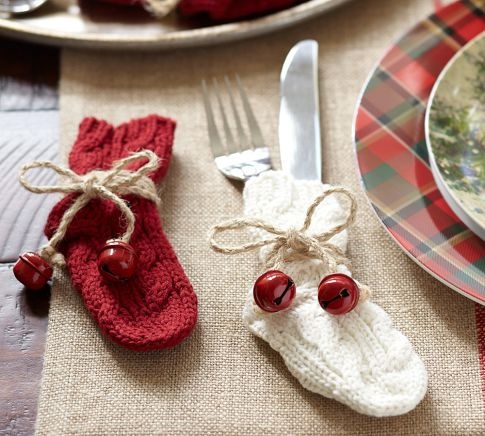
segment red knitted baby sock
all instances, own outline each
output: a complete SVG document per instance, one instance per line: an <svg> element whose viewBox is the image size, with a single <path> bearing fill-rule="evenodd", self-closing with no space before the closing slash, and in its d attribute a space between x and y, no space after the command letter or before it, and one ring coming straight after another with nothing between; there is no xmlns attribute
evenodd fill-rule
<svg viewBox="0 0 485 436"><path fill-rule="evenodd" d="M73 284L80 294L86 307L104 334L116 343L132 350L143 351L172 347L178 344L192 332L197 318L197 298L187 277L162 229L160 218L156 205L147 199L133 195L124 197L136 218L135 229L130 241L139 259L136 273L129 281L122 283L112 283L104 279L98 270L97 258L106 241L124 232L123 220L118 207L109 200L93 199L75 215L59 248L66 260L66 264ZM115 161L132 153L145 149L153 151L161 160L159 168L150 176L154 182L160 181L167 172L170 162L175 122L169 119L153 115L123 123L115 128L103 120L85 118L80 125L78 137L69 156L69 165L72 170L81 175L96 169L107 171ZM71 194L62 199L52 210L45 228L46 237L52 237L64 213L78 194ZM132 172L142 164L137 162L128 167Z"/></svg>

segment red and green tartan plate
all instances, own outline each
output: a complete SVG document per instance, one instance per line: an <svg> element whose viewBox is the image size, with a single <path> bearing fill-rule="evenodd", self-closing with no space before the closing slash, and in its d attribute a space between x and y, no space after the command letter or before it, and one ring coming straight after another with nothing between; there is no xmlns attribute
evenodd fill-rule
<svg viewBox="0 0 485 436"><path fill-rule="evenodd" d="M467 0L454 3L438 11L419 24L392 46L380 62L364 88L355 121L355 140L357 156L364 187L379 218L401 247L419 264L434 276L452 288L478 302L485 304L485 243L471 232L451 210L439 192L430 170L425 140L424 121L427 102L434 84L439 74L456 52L469 41L485 30L485 6L479 6L479 2Z"/></svg>

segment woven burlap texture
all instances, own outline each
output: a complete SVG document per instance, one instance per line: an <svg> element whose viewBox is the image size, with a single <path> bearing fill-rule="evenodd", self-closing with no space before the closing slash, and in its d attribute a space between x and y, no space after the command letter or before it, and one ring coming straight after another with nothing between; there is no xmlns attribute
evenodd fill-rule
<svg viewBox="0 0 485 436"><path fill-rule="evenodd" d="M176 349L140 354L121 349L102 337L64 274L59 276L53 290L37 429L38 435L83 434L371 434L481 434L483 430L482 398L473 303L438 282L413 263L387 235L368 204L357 175L351 135L354 108L366 76L385 48L433 7L431 1L358 0L292 29L230 45L167 53L114 53L68 50L63 51L61 93L61 154L64 160L75 137L78 123L86 115L97 115L114 123L155 112L178 120L172 166L161 190L164 226L198 294L200 307L199 324L191 337ZM201 79L236 72L241 75L261 124L263 133L278 163L277 140L280 68L290 46L303 38L314 38L320 42L320 70L324 181L349 187L357 194L359 208L356 226L350 231L349 251L355 277L375 290L373 298L391 316L398 328L409 338L429 370L429 390L421 405L405 416L383 419L365 417L334 401L306 391L289 373L277 352L245 330L240 317L247 291L258 273L256 253L229 257L211 252L207 242L207 231L213 224L242 214L241 189L218 173L209 150L200 87Z"/></svg>

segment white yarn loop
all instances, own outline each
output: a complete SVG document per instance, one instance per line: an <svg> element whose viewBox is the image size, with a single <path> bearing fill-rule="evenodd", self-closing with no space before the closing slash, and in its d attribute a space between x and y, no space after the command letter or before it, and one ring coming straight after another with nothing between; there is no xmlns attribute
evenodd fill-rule
<svg viewBox="0 0 485 436"><path fill-rule="evenodd" d="M135 225L135 216L126 202L121 196L131 194L145 198L155 203L160 209L161 203L157 193L155 183L147 176L156 170L160 164L158 156L150 150L143 150L116 161L110 170L95 170L80 176L70 169L60 166L49 161L35 161L22 166L19 175L19 180L23 187L32 193L61 193L65 194L76 193L80 194L65 212L55 232L47 244L38 252L43 258L51 263L60 266L64 265L64 260L62 255L56 251L56 247L64 237L71 222L76 214L94 198L102 198L110 200L117 205L126 221L126 230L118 239L128 243L134 231ZM56 185L35 185L27 180L27 173L34 168L46 168L52 170L65 179L65 183ZM126 170L127 165L145 158L148 161L135 171Z"/></svg>

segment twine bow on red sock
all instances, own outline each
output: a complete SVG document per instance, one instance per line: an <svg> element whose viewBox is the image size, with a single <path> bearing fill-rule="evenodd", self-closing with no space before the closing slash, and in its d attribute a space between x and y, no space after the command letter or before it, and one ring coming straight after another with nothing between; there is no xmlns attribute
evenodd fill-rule
<svg viewBox="0 0 485 436"><path fill-rule="evenodd" d="M89 118L81 123L79 136L70 155L70 169L60 167L50 162L35 162L22 167L20 181L25 188L35 193L58 192L69 194L56 205L50 215L46 228L49 243L37 253L24 253L14 267L14 274L28 287L40 289L48 280L53 266L66 264L75 288L79 291L87 308L103 332L120 345L136 350L160 349L176 345L191 333L197 319L197 299L187 278L162 230L159 215L160 200L156 192L155 181L163 176L168 168L175 125L173 121L153 115L113 128L104 122ZM33 186L26 178L26 173L34 168L50 168L65 178L65 184L53 186Z"/></svg>
<svg viewBox="0 0 485 436"><path fill-rule="evenodd" d="M30 252L22 254L14 269L14 273L19 281L31 289L41 289L51 277L46 272L50 269L46 266L44 271L38 267L43 261L52 266L64 266L65 262L62 255L56 251L57 245L62 241L70 224L78 212L88 204L93 198L105 198L115 203L126 220L126 229L124 234L107 242L98 260L98 264L101 274L109 280L122 282L129 279L135 273L136 254L129 244L132 235L135 227L135 217L121 195L133 194L148 199L160 207L161 203L156 191L155 183L146 176L158 168L159 164L157 156L151 150L144 150L133 154L114 163L112 169L103 171L95 170L80 176L68 168L64 168L49 161L36 161L25 165L21 168L19 179L23 187L33 193L76 193L80 194L64 213L58 227L46 245L37 253ZM45 168L53 170L59 175L64 177L67 182L61 185L41 186L35 186L28 181L26 176L29 171L36 168ZM135 171L129 171L124 168L132 163L145 158L148 161Z"/></svg>

